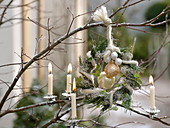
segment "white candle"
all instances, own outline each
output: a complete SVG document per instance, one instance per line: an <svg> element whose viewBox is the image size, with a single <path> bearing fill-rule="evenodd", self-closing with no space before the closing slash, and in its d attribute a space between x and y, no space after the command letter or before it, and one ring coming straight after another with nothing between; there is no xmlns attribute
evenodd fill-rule
<svg viewBox="0 0 170 128"><path fill-rule="evenodd" d="M76 93L71 93L71 118L74 119L77 117L76 103Z"/></svg>
<svg viewBox="0 0 170 128"><path fill-rule="evenodd" d="M68 66L67 73L68 71L67 78L67 86L66 91L67 93L71 93L71 89L72 81L72 73L71 75L72 69L72 65L70 63Z"/></svg>
<svg viewBox="0 0 170 128"><path fill-rule="evenodd" d="M149 77L150 89L150 107L151 109L155 109L156 108L155 105L155 88L153 82L153 77L151 76Z"/></svg>
<svg viewBox="0 0 170 128"><path fill-rule="evenodd" d="M50 62L48 65L48 72L49 70L48 79L48 95L53 95L53 79L52 68L52 64Z"/></svg>
<svg viewBox="0 0 170 128"><path fill-rule="evenodd" d="M76 81L74 77L73 82L73 91L76 91Z"/></svg>

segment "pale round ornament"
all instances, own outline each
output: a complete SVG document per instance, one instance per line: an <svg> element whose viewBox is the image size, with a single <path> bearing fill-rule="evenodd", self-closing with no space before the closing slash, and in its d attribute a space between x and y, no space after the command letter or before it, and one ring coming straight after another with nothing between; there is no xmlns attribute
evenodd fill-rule
<svg viewBox="0 0 170 128"><path fill-rule="evenodd" d="M107 63L108 63L112 60L111 59L108 55L107 57L104 57L104 61Z"/></svg>
<svg viewBox="0 0 170 128"><path fill-rule="evenodd" d="M107 57L111 55L111 51L110 50L106 50L104 54L104 57Z"/></svg>
<svg viewBox="0 0 170 128"><path fill-rule="evenodd" d="M118 56L117 52L113 52L111 53L111 57L114 61Z"/></svg>
<svg viewBox="0 0 170 128"><path fill-rule="evenodd" d="M98 78L98 81L100 88L107 89L111 88L114 84L115 82L115 77L111 78L109 78L104 75L100 75Z"/></svg>
<svg viewBox="0 0 170 128"><path fill-rule="evenodd" d="M105 76L107 74L105 72L101 72L100 75L101 76Z"/></svg>
<svg viewBox="0 0 170 128"><path fill-rule="evenodd" d="M112 62L108 63L105 67L104 71L105 71L107 77L110 78L111 78L119 74L120 70L119 66Z"/></svg>
<svg viewBox="0 0 170 128"><path fill-rule="evenodd" d="M117 59L116 57L115 64L120 65L122 64L122 59L118 58Z"/></svg>
<svg viewBox="0 0 170 128"><path fill-rule="evenodd" d="M133 56L133 54L129 52L125 53L122 53L122 59L125 60L132 60Z"/></svg>

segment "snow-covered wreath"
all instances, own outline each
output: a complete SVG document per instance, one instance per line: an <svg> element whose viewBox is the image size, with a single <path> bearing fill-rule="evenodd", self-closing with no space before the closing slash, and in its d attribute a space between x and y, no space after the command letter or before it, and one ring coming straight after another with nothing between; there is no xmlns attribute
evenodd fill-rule
<svg viewBox="0 0 170 128"><path fill-rule="evenodd" d="M141 70L142 69L138 66L138 62L134 60L132 60L133 56L133 54L126 50L126 51L120 50L122 49L116 46L115 46L113 41L112 34L112 21L108 16L107 12L106 7L102 6L100 8L95 11L92 17L94 21L99 22L103 22L105 26L106 24L107 30L107 43L106 47L101 47L105 49L100 50L102 49L97 50L97 46L88 52L87 53L87 59L83 61L81 59L80 62L80 72L82 75L82 77L77 78L78 84L79 89L80 87L80 92L84 94L91 94L94 96L86 97L85 102L94 104L97 106L102 106L102 110L105 110L113 106L112 105L112 104L117 102L118 101L122 101L122 105L126 107L130 107L131 101L131 96L133 92L134 89L139 89L141 85L140 75L139 74ZM99 44L100 46L104 44Z"/></svg>

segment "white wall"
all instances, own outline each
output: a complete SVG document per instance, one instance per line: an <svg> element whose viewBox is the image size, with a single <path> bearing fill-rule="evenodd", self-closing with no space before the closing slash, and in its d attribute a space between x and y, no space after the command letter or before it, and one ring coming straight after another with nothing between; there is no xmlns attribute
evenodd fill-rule
<svg viewBox="0 0 170 128"><path fill-rule="evenodd" d="M16 21L12 23L17 23L16 25L12 25L11 23L4 24L4 25L0 27L0 66L4 65L5 64L17 63L20 62L20 59L18 55L16 54L20 54L21 48L21 24L18 24L18 21ZM19 69L19 66L15 65L17 66L10 66L0 67L0 80L11 83ZM10 114L8 115L3 117L0 121L0 127L3 128L11 128L12 126L13 119L15 118L14 114ZM6 13L5 17L11 17L21 12L21 9L14 9L7 11L7 15ZM1 99L8 87L4 84L3 85L1 81L0 84L0 99ZM10 100L6 103L4 108L7 108L13 105L17 100L18 99L13 99L11 103L10 104ZM20 92L18 89L14 91L13 91L10 96L18 95ZM16 1L12 4L17 4L21 1ZM20 80L17 84L17 85L21 86L21 82Z"/></svg>

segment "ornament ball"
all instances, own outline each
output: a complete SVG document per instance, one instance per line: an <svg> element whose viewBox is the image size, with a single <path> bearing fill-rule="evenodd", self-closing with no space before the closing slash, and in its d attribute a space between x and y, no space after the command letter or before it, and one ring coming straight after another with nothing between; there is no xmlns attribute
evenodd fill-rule
<svg viewBox="0 0 170 128"><path fill-rule="evenodd" d="M112 62L111 62L107 64L104 70L106 74L107 77L110 78L111 78L119 74L120 70L119 66Z"/></svg>

